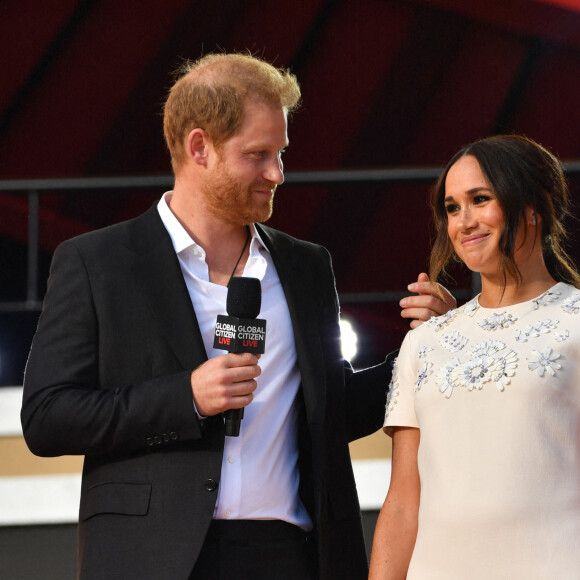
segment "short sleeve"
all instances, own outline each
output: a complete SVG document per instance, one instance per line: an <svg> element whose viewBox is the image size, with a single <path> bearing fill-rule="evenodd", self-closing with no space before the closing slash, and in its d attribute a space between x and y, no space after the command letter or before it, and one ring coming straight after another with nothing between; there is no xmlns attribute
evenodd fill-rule
<svg viewBox="0 0 580 580"><path fill-rule="evenodd" d="M398 356L395 362L387 396L385 418L383 427L386 434L392 437L393 427L399 426L410 427L419 427L414 408L414 386L417 374L418 357L412 346L412 340L413 330L406 334Z"/></svg>

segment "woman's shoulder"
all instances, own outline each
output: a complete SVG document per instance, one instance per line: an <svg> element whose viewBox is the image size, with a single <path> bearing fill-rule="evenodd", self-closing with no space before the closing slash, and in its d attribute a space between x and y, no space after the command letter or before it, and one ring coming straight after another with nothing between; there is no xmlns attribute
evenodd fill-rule
<svg viewBox="0 0 580 580"><path fill-rule="evenodd" d="M565 311L568 308L575 311L576 315L580 312L580 289L570 284L561 282L555 287L560 289L560 293L563 299L562 302L562 307Z"/></svg>
<svg viewBox="0 0 580 580"><path fill-rule="evenodd" d="M434 316L415 329L417 334L430 335L438 333L446 329L455 327L464 323L470 320L478 309L477 296L466 303L456 308L450 310L444 314L438 316Z"/></svg>

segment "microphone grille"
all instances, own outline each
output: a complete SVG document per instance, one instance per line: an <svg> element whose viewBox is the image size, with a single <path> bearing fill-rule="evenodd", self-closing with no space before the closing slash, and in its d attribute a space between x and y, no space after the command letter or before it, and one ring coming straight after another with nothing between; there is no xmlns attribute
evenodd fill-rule
<svg viewBox="0 0 580 580"><path fill-rule="evenodd" d="M240 318L257 318L261 308L261 284L259 279L250 277L232 277L228 284L228 290L226 308L229 316Z"/></svg>

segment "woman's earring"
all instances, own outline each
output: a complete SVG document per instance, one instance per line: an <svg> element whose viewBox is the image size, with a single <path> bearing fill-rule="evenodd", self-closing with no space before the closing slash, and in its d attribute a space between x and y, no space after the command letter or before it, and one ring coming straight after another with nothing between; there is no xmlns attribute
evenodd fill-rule
<svg viewBox="0 0 580 580"><path fill-rule="evenodd" d="M534 214L531 219L531 223L532 225L536 225L537 223L536 217Z"/></svg>

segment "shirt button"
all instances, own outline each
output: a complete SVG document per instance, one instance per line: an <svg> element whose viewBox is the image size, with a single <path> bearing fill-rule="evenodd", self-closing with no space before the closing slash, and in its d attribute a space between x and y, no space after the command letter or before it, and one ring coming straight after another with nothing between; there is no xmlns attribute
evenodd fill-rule
<svg viewBox="0 0 580 580"><path fill-rule="evenodd" d="M230 517L231 513L231 511L232 510L228 509L224 512L225 517Z"/></svg>
<svg viewBox="0 0 580 580"><path fill-rule="evenodd" d="M233 464L235 460L233 456L229 455L231 456L228 456L228 463Z"/></svg>

